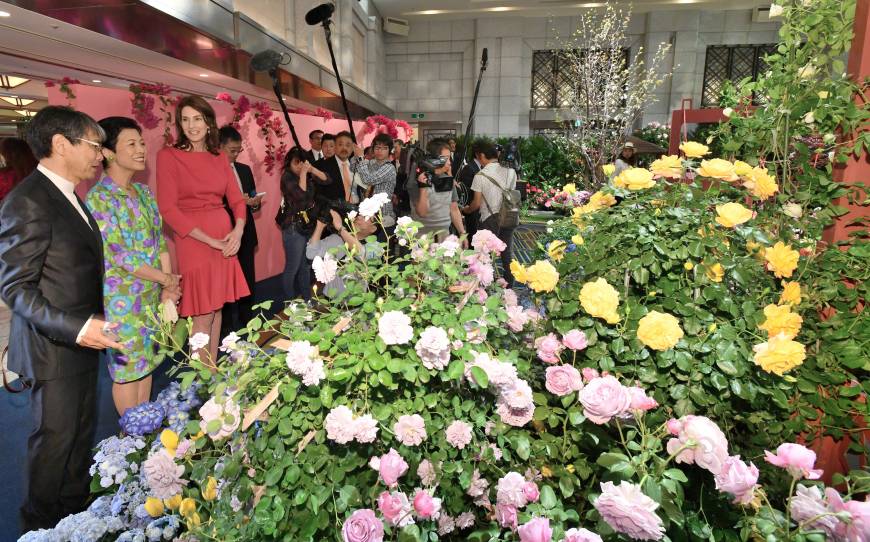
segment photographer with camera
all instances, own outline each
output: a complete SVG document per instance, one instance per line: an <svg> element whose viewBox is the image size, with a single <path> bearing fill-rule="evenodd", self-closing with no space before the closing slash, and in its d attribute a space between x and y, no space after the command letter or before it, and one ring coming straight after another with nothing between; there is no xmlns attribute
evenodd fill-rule
<svg viewBox="0 0 870 542"><path fill-rule="evenodd" d="M315 216L314 184L312 178L323 181L327 179L326 175L312 166L307 160L307 151L295 146L285 156L283 171L280 183L282 195L282 202L275 220L282 232L282 237L285 253L285 265L282 277L282 283L286 299L302 298L307 301L310 297L310 269L305 257L305 245L314 228Z"/></svg>
<svg viewBox="0 0 870 542"><path fill-rule="evenodd" d="M363 159L357 163L356 176L358 183L366 192L370 191L371 195L382 193L392 197L395 189L397 171L395 165L390 160L390 150L393 144L392 139L386 134L378 134L373 139L371 148L374 155L372 159ZM396 221L396 216L392 201L388 201L381 209L381 220L377 230L377 237L380 242L387 242L387 234L392 235ZM358 156L359 146L354 149Z"/></svg>
<svg viewBox="0 0 870 542"><path fill-rule="evenodd" d="M427 146L427 156L417 163L420 174L415 178L410 176L407 186L411 202L411 218L424 225L419 230L420 234L433 233L438 241L449 235L449 228L452 223L458 235L462 236L466 234L458 203L458 195L452 179L449 144L443 139L434 139ZM467 239L463 239L463 245L467 247Z"/></svg>
<svg viewBox="0 0 870 542"><path fill-rule="evenodd" d="M467 214L479 210L481 220L479 229L488 229L507 245L501 256L504 277L509 287L513 287L514 279L510 271L510 263L512 259L512 243L513 233L519 222L520 193L516 190L517 175L513 168L502 166L498 160L498 151L495 145L489 142L481 142L475 148L475 160L483 166L474 177L472 184L473 199L462 211Z"/></svg>
<svg viewBox="0 0 870 542"><path fill-rule="evenodd" d="M345 228L341 215L333 209L328 209L317 217L316 224L306 249L306 255L309 260L321 259L330 254L340 261L349 253L366 260L380 258L383 252L379 243L361 243L365 238L375 233L375 225L369 220L360 215L354 217L353 227L354 231L350 231ZM327 297L333 298L342 293L345 288L344 277L336 272L333 278L324 284L323 291ZM329 234L324 238L324 231Z"/></svg>

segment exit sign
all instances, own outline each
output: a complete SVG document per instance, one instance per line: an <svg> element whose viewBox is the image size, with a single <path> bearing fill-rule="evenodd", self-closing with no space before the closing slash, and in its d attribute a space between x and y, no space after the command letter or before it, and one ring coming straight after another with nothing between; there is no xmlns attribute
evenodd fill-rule
<svg viewBox="0 0 870 542"><path fill-rule="evenodd" d="M421 119L425 118L425 114L423 113L412 113L411 116L412 119Z"/></svg>

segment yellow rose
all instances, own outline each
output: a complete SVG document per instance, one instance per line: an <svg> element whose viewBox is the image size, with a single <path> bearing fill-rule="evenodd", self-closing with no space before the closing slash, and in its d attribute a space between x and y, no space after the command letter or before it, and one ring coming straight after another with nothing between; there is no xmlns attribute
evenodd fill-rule
<svg viewBox="0 0 870 542"><path fill-rule="evenodd" d="M799 253L780 241L773 246L765 249L764 256L770 270L773 271L777 278L786 278L791 277L793 272L797 267L799 257Z"/></svg>
<svg viewBox="0 0 870 542"><path fill-rule="evenodd" d="M601 318L611 324L615 324L620 321L620 317L617 312L619 301L619 295L616 289L612 286L603 278L599 278L594 281L585 283L581 289L579 299L584 310L593 317Z"/></svg>
<svg viewBox="0 0 870 542"><path fill-rule="evenodd" d="M686 271L690 271L694 269L694 265L692 262L688 262L688 261L684 263L684 268Z"/></svg>
<svg viewBox="0 0 870 542"><path fill-rule="evenodd" d="M717 283L722 282L724 275L724 268L720 263L716 263L711 265L706 268L705 273L708 279L712 281Z"/></svg>
<svg viewBox="0 0 870 542"><path fill-rule="evenodd" d="M709 148L705 145L695 142L688 141L684 143L679 146L679 148L684 154L688 158L700 158L710 153Z"/></svg>
<svg viewBox="0 0 870 542"><path fill-rule="evenodd" d="M566 241L558 240L554 240L549 243L548 250L548 255L553 261L559 262L563 259L567 245Z"/></svg>
<svg viewBox="0 0 870 542"><path fill-rule="evenodd" d="M608 164L603 166L602 165L602 170L605 175L605 176L610 177L615 171L615 165L613 164Z"/></svg>
<svg viewBox="0 0 870 542"><path fill-rule="evenodd" d="M171 510L175 510L179 508L181 504L182 500L182 496L180 493L168 499L164 499L165 506Z"/></svg>
<svg viewBox="0 0 870 542"><path fill-rule="evenodd" d="M511 273L516 281L525 284L528 280L526 267L516 260L512 260L510 264L510 269Z"/></svg>
<svg viewBox="0 0 870 542"><path fill-rule="evenodd" d="M630 168L621 172L613 181L613 185L620 188L625 188L632 191L640 190L653 187L656 183L653 179L653 174L648 170L641 168Z"/></svg>
<svg viewBox="0 0 870 542"><path fill-rule="evenodd" d="M591 195L586 204L580 207L575 207L573 210L573 215L572 220L577 227L582 227L582 217L583 215L597 211L601 209L610 207L616 204L616 200L614 196L610 194L599 191Z"/></svg>
<svg viewBox="0 0 870 542"><path fill-rule="evenodd" d="M576 187L575 183L571 183L564 185L562 191L568 194L572 194L576 192Z"/></svg>
<svg viewBox="0 0 870 542"><path fill-rule="evenodd" d="M672 315L655 311L652 311L640 319L637 334L638 339L645 345L653 349L661 351L667 350L673 348L684 335L677 318Z"/></svg>
<svg viewBox="0 0 870 542"><path fill-rule="evenodd" d="M553 473L553 471L547 466L545 465L541 467L541 476L544 478L548 478L552 477Z"/></svg>
<svg viewBox="0 0 870 542"><path fill-rule="evenodd" d="M677 179L683 175L682 161L679 156L673 155L663 156L659 159L654 161L649 168L652 173L657 176L666 178Z"/></svg>
<svg viewBox="0 0 870 542"><path fill-rule="evenodd" d="M779 305L799 305L801 301L801 287L799 283L794 281L783 281L782 285L783 287L783 291L779 299Z"/></svg>
<svg viewBox="0 0 870 542"><path fill-rule="evenodd" d="M751 191L754 196L762 200L769 198L779 191L779 188L774 177L770 175L769 171L763 168L755 167L745 177L744 186Z"/></svg>
<svg viewBox="0 0 870 542"><path fill-rule="evenodd" d="M571 237L572 244L573 242L575 245L580 246L584 244L585 242L583 238L580 234L576 234Z"/></svg>
<svg viewBox="0 0 870 542"><path fill-rule="evenodd" d="M786 372L803 363L805 359L805 349L804 345L794 341L783 335L778 335L771 338L766 342L754 346L754 360L755 364L760 366L764 371L776 374L781 376Z"/></svg>
<svg viewBox="0 0 870 542"><path fill-rule="evenodd" d="M173 431L169 429L164 429L160 435L160 440L163 445L169 453L173 458L175 455L179 440L178 435Z"/></svg>
<svg viewBox="0 0 870 542"><path fill-rule="evenodd" d="M738 175L735 172L735 166L729 161L717 158L709 160L703 160L697 171L698 175L705 177L718 179L726 181L735 181L739 179Z"/></svg>
<svg viewBox="0 0 870 542"><path fill-rule="evenodd" d="M164 507L163 503L160 499L153 497L147 497L145 502L144 507L149 516L156 518L162 516L164 513Z"/></svg>
<svg viewBox="0 0 870 542"><path fill-rule="evenodd" d="M717 215L716 222L723 226L731 228L746 222L752 218L753 214L751 210L738 203L730 203L722 204L716 206Z"/></svg>
<svg viewBox="0 0 870 542"><path fill-rule="evenodd" d="M584 215L589 211L587 210L588 204L583 206L573 208L572 213L572 223L578 228L584 228Z"/></svg>
<svg viewBox="0 0 870 542"><path fill-rule="evenodd" d="M734 161L734 170L737 175L742 176L746 175L752 170L752 166L745 162L738 160Z"/></svg>
<svg viewBox="0 0 870 542"><path fill-rule="evenodd" d="M217 482L215 478L209 476L205 487L202 491L202 496L205 501L211 501L216 499L217 495Z"/></svg>
<svg viewBox="0 0 870 542"><path fill-rule="evenodd" d="M530 288L536 292L550 292L554 290L558 282L559 276L558 271L554 268L550 262L540 260L526 269L527 279L527 283Z"/></svg>
<svg viewBox="0 0 870 542"><path fill-rule="evenodd" d="M182 500L179 506L179 513L184 517L188 517L196 512L196 503L194 499L189 497Z"/></svg>
<svg viewBox="0 0 870 542"><path fill-rule="evenodd" d="M764 309L764 313L766 320L758 325L759 329L766 331L769 337L773 337L782 334L791 339L795 338L801 329L802 319L800 315L792 312L790 305L781 305L769 304Z"/></svg>
<svg viewBox="0 0 870 542"><path fill-rule="evenodd" d="M819 91L817 94L820 99L827 99L829 96L829 92L827 91Z"/></svg>

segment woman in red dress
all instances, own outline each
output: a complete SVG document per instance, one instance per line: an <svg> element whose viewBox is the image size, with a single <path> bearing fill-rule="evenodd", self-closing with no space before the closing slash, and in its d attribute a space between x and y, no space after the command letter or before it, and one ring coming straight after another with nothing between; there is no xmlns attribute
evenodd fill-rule
<svg viewBox="0 0 870 542"><path fill-rule="evenodd" d="M179 140L175 146L162 149L157 156L157 200L161 215L172 231L175 248L178 271L181 276L182 295L178 312L181 317L193 317L192 334L205 333L210 338L207 347L198 352L199 358L208 364L215 365L221 329L221 309L225 303L235 301L250 294L244 275L236 257L246 218L246 205L227 158L219 152L218 130L214 110L204 99L197 96L187 96L179 101L174 115ZM223 205L225 196L235 217L234 229Z"/></svg>
<svg viewBox="0 0 870 542"><path fill-rule="evenodd" d="M15 186L35 169L38 163L26 142L18 138L9 138L0 140L0 202Z"/></svg>

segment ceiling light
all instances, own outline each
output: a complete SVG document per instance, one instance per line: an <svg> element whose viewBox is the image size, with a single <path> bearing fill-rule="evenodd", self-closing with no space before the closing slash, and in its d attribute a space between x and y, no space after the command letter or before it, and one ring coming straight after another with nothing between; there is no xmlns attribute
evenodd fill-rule
<svg viewBox="0 0 870 542"><path fill-rule="evenodd" d="M15 112L25 117L29 117L33 116L33 112L28 110L16 110Z"/></svg>
<svg viewBox="0 0 870 542"><path fill-rule="evenodd" d="M0 11L0 17L9 17L12 15L8 12L4 11Z"/></svg>
<svg viewBox="0 0 870 542"><path fill-rule="evenodd" d="M10 89L21 85L28 82L30 79L20 77L4 75L0 75L0 87L7 89Z"/></svg>
<svg viewBox="0 0 870 542"><path fill-rule="evenodd" d="M511 11L517 8L503 6L501 7L497 7L489 8L485 11L498 12L502 12Z"/></svg>
<svg viewBox="0 0 870 542"><path fill-rule="evenodd" d="M95 83L101 83L102 81L98 79L93 79L92 82Z"/></svg>
<svg viewBox="0 0 870 542"><path fill-rule="evenodd" d="M8 97L4 96L0 96L0 100L1 99L17 107L24 107L36 101L32 99L23 99L16 96L10 96Z"/></svg>
<svg viewBox="0 0 870 542"><path fill-rule="evenodd" d="M204 74L199 74L199 76L205 78L210 77L208 76L210 75L202 73Z"/></svg>
<svg viewBox="0 0 870 542"><path fill-rule="evenodd" d="M418 12L415 14L426 15L435 15L445 13L447 12L444 10L425 10L423 11Z"/></svg>

